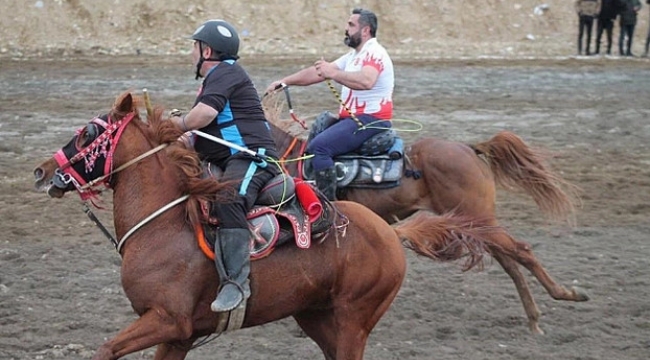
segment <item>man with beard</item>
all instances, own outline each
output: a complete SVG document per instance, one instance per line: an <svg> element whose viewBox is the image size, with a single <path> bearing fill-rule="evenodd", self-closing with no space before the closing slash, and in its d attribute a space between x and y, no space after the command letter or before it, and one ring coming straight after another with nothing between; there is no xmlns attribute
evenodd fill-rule
<svg viewBox="0 0 650 360"><path fill-rule="evenodd" d="M344 43L353 50L331 62L321 59L316 61L313 66L303 69L269 85L265 93L269 93L284 85L307 86L327 80L332 80L341 85L340 106L338 117L334 123L314 138L308 145L306 151L314 156L311 161L314 171L317 188L329 199L335 200L337 176L334 164L333 157L356 150L369 138L390 127L393 109L392 96L394 85L394 76L392 60L385 49L376 39L377 23L377 16L369 10L357 8L353 10L346 25Z"/></svg>

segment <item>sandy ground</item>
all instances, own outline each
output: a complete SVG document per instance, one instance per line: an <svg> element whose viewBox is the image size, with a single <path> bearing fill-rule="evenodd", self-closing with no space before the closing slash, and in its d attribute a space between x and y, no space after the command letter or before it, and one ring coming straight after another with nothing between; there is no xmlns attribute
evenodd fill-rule
<svg viewBox="0 0 650 360"><path fill-rule="evenodd" d="M366 359L646 359L650 357L650 248L648 244L650 205L650 110L648 106L650 70L647 61L603 58L544 60L458 60L397 63L396 118L420 121L425 127L420 133L401 132L407 140L422 136L434 136L468 142L486 139L502 129L514 131L531 144L551 150L553 168L582 189L583 206L577 212L577 227L547 223L528 198L500 191L497 206L502 223L520 238L531 243L539 259L560 283L584 287L593 299L585 303L565 303L552 300L532 277L531 288L542 312L541 325L547 334L535 337L528 332L525 317L512 282L496 263L481 272L461 273L459 265L434 263L409 254L407 280L393 305L372 334L366 352ZM88 359L99 345L135 318L119 284L120 257L97 229L87 220L74 193L58 202L32 190L32 168L63 145L75 130L96 114L108 110L116 95L127 89L149 88L154 102L180 108L190 106L197 86L186 58L136 57L3 61L0 66L0 305L0 359ZM188 359L297 359L322 358L314 342L301 336L292 320L287 320L229 334L189 353ZM325 85L292 90L297 115L307 117L337 104ZM259 88L309 61L295 63L243 61ZM151 349L128 357L132 359L151 358ZM110 212L99 212L100 218L110 225Z"/></svg>
<svg viewBox="0 0 650 360"><path fill-rule="evenodd" d="M225 19L236 26L242 38L241 52L245 57L292 56L298 55L331 57L340 52L345 23L352 7L364 7L375 11L379 18L378 37L394 57L407 59L424 58L555 56L575 55L577 50L578 16L574 11L574 0L446 0L424 1L386 0L340 0L336 1L290 0L278 1L262 0L237 2L220 0L195 0L188 2L169 0L144 1L140 0L0 0L0 8L11 10L0 13L0 57L21 58L39 56L63 57L82 54L91 55L180 54L187 52L188 44L186 39L201 22L214 18ZM635 54L641 55L648 28L649 7L643 0L632 49ZM618 39L618 23L613 36Z"/></svg>

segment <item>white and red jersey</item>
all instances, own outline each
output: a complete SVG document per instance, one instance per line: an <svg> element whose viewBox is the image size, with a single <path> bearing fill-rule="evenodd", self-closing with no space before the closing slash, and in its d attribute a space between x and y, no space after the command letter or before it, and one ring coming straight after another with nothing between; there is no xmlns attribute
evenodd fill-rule
<svg viewBox="0 0 650 360"><path fill-rule="evenodd" d="M352 72L360 71L365 66L371 66L375 68L380 72L377 81L372 89L368 90L352 90L346 86L342 86L341 96L344 103L354 114L369 114L379 119L388 120L392 118L393 107L392 96L394 85L394 78L393 63L384 47L378 43L377 38L372 38L367 41L359 52L353 50L337 59L335 63L341 70ZM339 118L351 117L342 105L339 112Z"/></svg>

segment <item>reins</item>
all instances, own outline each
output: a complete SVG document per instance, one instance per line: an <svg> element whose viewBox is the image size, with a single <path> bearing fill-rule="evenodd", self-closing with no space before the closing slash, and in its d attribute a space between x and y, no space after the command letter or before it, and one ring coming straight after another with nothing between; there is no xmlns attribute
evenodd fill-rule
<svg viewBox="0 0 650 360"><path fill-rule="evenodd" d="M169 203L148 216L133 227L128 231L116 245L116 249L121 255L121 250L126 241L131 235L158 216L175 206L185 201L189 198L189 195L185 195Z"/></svg>
<svg viewBox="0 0 650 360"><path fill-rule="evenodd" d="M190 195L184 195L159 209L141 221L133 227L118 241L95 215L90 209L87 203L83 203L83 210L89 218L100 230L114 246L119 254L127 239L138 230L155 218L173 207L188 199ZM89 191L94 194L99 193L96 191L93 192L93 188L102 184L110 188L109 180L112 176L148 157L155 154L170 145L166 143L157 146L130 160L120 166L97 178L83 185L79 185L71 176L67 176L68 181L73 182L83 199L83 194ZM121 120L107 126L107 130L94 141L93 144L102 142L109 138L116 131L122 131L135 116L135 113L131 113L128 117L126 121ZM62 166L63 169L68 168L81 159L96 146L88 146L88 150L75 155L70 161ZM146 110L149 116L153 116L153 110L151 106L147 91L144 88ZM111 150L114 151L120 136L118 136L115 141ZM112 160L111 164L106 166L112 167Z"/></svg>
<svg viewBox="0 0 650 360"><path fill-rule="evenodd" d="M86 203L83 204L83 209L89 218L100 230L114 246L119 254L121 254L121 250L128 238L145 225L163 213L182 202L186 201L189 197L189 195L184 195L159 209L141 221L133 227L118 241L110 233L100 220L95 216ZM170 144L162 144L142 154L120 166L115 170L92 181L83 186L78 188L79 193L80 192L86 191L99 183L102 183L105 179L154 154L168 146Z"/></svg>
<svg viewBox="0 0 650 360"><path fill-rule="evenodd" d="M99 183L103 183L106 179L119 172L138 162L151 155L152 155L168 146L170 144L162 144L144 153L120 166L114 170L109 173L95 179L80 187L79 190L83 191L88 190L95 186Z"/></svg>

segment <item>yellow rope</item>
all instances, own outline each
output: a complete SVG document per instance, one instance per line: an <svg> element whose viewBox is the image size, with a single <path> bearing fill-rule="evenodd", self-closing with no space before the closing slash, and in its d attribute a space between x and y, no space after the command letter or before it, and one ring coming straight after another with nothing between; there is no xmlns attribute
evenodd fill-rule
<svg viewBox="0 0 650 360"><path fill-rule="evenodd" d="M331 79L326 79L326 83L330 90L334 96L345 110L349 113L351 118L358 124L360 130L375 128L376 129L386 129L383 127L373 127L371 126L374 122L364 125L343 101L339 93L333 85ZM397 129L393 127L396 131L413 132L417 132L422 130L423 126L421 123L414 120L404 119L396 119L394 118L390 120L376 120L379 121L390 121L391 123L402 122L413 124L417 125L415 129Z"/></svg>
<svg viewBox="0 0 650 360"><path fill-rule="evenodd" d="M365 128L363 124L349 108L343 101L340 95L333 85L330 79L326 79L326 83L330 90L334 96L345 110L349 113L351 118L357 123L360 128Z"/></svg>

